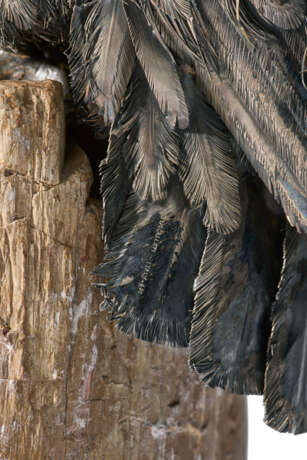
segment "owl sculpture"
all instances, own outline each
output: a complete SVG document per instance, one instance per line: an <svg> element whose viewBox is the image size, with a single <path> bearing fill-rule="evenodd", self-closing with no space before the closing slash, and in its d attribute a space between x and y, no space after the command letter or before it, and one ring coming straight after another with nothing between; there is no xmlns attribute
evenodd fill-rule
<svg viewBox="0 0 307 460"><path fill-rule="evenodd" d="M295 433L307 432L307 145L306 141L307 61L307 0L0 0L0 45L10 50L43 52L49 46L66 54L70 75L70 84L76 107L99 134L108 137L108 151L100 166L103 215L104 260L94 271L103 295L102 305L120 330L144 340L188 348L190 368L201 374L205 384L240 394L264 394L267 424L278 430Z"/></svg>

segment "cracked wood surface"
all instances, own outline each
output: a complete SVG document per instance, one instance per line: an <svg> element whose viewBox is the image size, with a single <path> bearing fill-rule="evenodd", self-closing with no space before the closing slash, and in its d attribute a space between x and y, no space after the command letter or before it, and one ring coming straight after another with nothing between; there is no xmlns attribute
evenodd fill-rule
<svg viewBox="0 0 307 460"><path fill-rule="evenodd" d="M111 460L244 460L246 456L246 404L244 398L206 388L188 368L185 350L165 348L126 337L109 324L105 315L99 311L100 295L90 286L89 273L102 259L100 202L88 198L93 175L87 157L78 146L69 146L64 160L65 125L61 88L57 82L0 82L0 408L0 458L10 460L58 460L62 459Z"/></svg>

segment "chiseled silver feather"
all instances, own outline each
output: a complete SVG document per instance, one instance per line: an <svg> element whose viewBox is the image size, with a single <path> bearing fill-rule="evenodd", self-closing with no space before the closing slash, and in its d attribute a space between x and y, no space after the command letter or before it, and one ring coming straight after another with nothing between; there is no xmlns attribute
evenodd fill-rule
<svg viewBox="0 0 307 460"><path fill-rule="evenodd" d="M135 59L135 53L131 40L127 22L123 7L122 0L112 0L96 1L80 6L75 6L72 21L70 41L70 50L68 54L73 80L74 93L79 100L88 105L92 118L101 118L105 126L110 126L113 122L123 100L132 71Z"/></svg>
<svg viewBox="0 0 307 460"><path fill-rule="evenodd" d="M13 1L7 0L0 0L0 46L11 51L25 51L30 47L41 45L46 43L54 45L63 45L67 38L68 27L70 10L67 4L57 0L41 2L43 0L17 0Z"/></svg>
<svg viewBox="0 0 307 460"><path fill-rule="evenodd" d="M136 68L132 80L129 93L127 97L128 101L125 111L129 114L130 120L126 124L126 135L132 142L127 141L128 148L124 150L125 159L128 166L133 188L143 200L161 200L166 198L168 193L167 187L170 176L175 173L178 163L178 139L175 133L171 128L161 111L155 96L150 88L143 72L140 68Z"/></svg>
<svg viewBox="0 0 307 460"><path fill-rule="evenodd" d="M299 28L306 16L307 9L305 0L288 0L284 1L276 0L249 0L256 9L259 15L260 15L267 21L275 25L276 26L286 30Z"/></svg>
<svg viewBox="0 0 307 460"><path fill-rule="evenodd" d="M204 90L211 96L210 102L218 113L271 193L282 206L289 221L299 232L307 231L307 218L306 127L307 114L306 105L298 84L286 70L287 66L285 57L281 51L277 39L268 34L267 39L262 40L258 31L257 46L253 47L246 38L241 36L236 25L227 19L228 13L224 3L233 0L223 0L222 4L213 0L213 7L204 2L202 14L207 15L216 33L216 48L223 71L222 74L212 71L210 79L203 79Z"/></svg>
<svg viewBox="0 0 307 460"><path fill-rule="evenodd" d="M290 432L296 434L307 432L307 320L307 235L299 234L294 229L288 228L286 234L284 242L284 261L281 278L275 301L272 307L272 327L268 350L264 398L266 411L265 420L268 425L282 432Z"/></svg>
<svg viewBox="0 0 307 460"><path fill-rule="evenodd" d="M15 25L18 29L23 30L29 30L39 22L38 9L39 11L39 3L34 0L19 0L18 3L13 1L5 0L0 0L0 8L1 12L6 19Z"/></svg>
<svg viewBox="0 0 307 460"><path fill-rule="evenodd" d="M192 206L196 207L207 201L207 208L204 220L206 226L218 232L228 233L235 230L240 225L240 209L239 180L234 156L231 150L231 139L226 128L216 113L204 100L202 95L193 82L192 78L187 72L183 72L182 80L190 115L190 126L182 133L183 141L184 160L180 165L179 173L183 181L185 193Z"/></svg>
<svg viewBox="0 0 307 460"><path fill-rule="evenodd" d="M113 122L126 91L134 63L135 55L130 36L127 22L124 11L122 0L101 0L94 2L84 27L89 50L86 63L91 69L91 77L95 85L96 94L94 97L103 112L105 124L108 125Z"/></svg>
<svg viewBox="0 0 307 460"><path fill-rule="evenodd" d="M174 127L177 120L179 128L183 129L187 127L189 122L189 116L182 87L177 70L175 60L170 52L164 44L161 38L158 34L147 21L143 12L136 4L130 0L125 0L124 5L130 30L132 40L135 48L136 54L143 68L149 84L153 92L156 97L162 112L166 117L170 125Z"/></svg>
<svg viewBox="0 0 307 460"><path fill-rule="evenodd" d="M205 383L213 387L218 386L240 394L248 393L261 394L263 390L264 375L271 303L274 297L274 290L276 285L275 266L279 251L275 226L275 220L269 209L265 207L261 194L261 183L257 188L251 183L248 187L248 198L245 184L241 184L243 207L242 224L238 230L228 235L218 234L209 230L198 274L194 283L194 298L189 347L191 368L202 374Z"/></svg>
<svg viewBox="0 0 307 460"><path fill-rule="evenodd" d="M203 209L191 209L184 195L181 184L174 175L170 184L167 199L153 203L140 200L133 191L128 197L123 211L114 230L106 255L107 261L96 268L94 273L101 278L97 285L103 289L105 302L102 307L108 310L119 329L144 340L176 346L187 346L191 319L191 305L193 301L193 281L197 272L207 230L202 225Z"/></svg>

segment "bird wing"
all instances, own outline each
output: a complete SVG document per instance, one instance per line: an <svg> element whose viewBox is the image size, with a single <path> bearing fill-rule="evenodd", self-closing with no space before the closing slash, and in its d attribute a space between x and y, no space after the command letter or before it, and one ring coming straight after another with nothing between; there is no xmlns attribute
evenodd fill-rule
<svg viewBox="0 0 307 460"><path fill-rule="evenodd" d="M288 70L285 54L277 36L263 25L252 33L250 28L243 35L239 25L235 24L225 5L234 4L233 0L221 2L213 1L202 3L202 13L209 19L216 34L215 40L220 69L220 73L212 72L211 78L203 79L204 88L212 97L211 102L235 138L252 165L268 189L282 206L290 224L302 232L307 231L307 185L306 162L306 124L307 114L302 85L292 75ZM244 29L248 16L242 27Z"/></svg>

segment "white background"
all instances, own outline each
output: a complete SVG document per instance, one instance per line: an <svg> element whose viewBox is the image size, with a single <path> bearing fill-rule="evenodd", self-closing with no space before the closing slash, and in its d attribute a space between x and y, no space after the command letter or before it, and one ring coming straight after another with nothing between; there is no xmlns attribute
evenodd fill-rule
<svg viewBox="0 0 307 460"><path fill-rule="evenodd" d="M263 422L264 414L264 409L261 396L248 396L248 460L307 460L307 434L295 435L285 433L281 434L270 428Z"/></svg>

